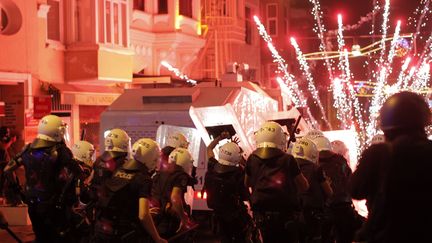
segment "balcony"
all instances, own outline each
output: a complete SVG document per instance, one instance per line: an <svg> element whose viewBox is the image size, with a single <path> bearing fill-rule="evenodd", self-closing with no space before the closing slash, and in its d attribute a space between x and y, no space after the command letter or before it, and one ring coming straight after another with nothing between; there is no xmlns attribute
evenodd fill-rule
<svg viewBox="0 0 432 243"><path fill-rule="evenodd" d="M112 83L127 83L132 82L133 64L134 52L131 50L126 48L109 45L100 44L94 45L81 45L68 48L65 55L65 80L69 83L82 83L100 85L104 85Z"/></svg>

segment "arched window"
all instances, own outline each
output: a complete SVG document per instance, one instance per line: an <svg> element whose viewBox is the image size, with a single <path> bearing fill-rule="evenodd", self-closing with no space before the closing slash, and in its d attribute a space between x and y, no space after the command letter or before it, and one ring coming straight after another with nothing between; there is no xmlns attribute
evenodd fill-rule
<svg viewBox="0 0 432 243"><path fill-rule="evenodd" d="M13 1L9 0L0 0L0 34L5 35L12 35L16 33L21 29L22 23L22 17L21 12L17 6Z"/></svg>
<svg viewBox="0 0 432 243"><path fill-rule="evenodd" d="M0 9L0 33L4 30L5 30L8 24L8 15L7 17L6 12L1 6Z"/></svg>

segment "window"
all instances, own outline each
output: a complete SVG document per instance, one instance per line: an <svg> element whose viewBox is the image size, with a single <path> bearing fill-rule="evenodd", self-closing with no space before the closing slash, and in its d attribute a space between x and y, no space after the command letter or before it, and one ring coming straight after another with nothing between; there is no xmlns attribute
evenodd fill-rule
<svg viewBox="0 0 432 243"><path fill-rule="evenodd" d="M193 17L192 4L192 0L179 0L179 14L185 16L192 18Z"/></svg>
<svg viewBox="0 0 432 243"><path fill-rule="evenodd" d="M99 42L101 43L117 45L125 47L129 46L128 45L128 26L127 24L128 18L127 14L128 2L127 0L99 0Z"/></svg>
<svg viewBox="0 0 432 243"><path fill-rule="evenodd" d="M47 36L48 40L57 41L61 42L62 40L61 25L62 27L62 16L61 5L60 0L48 0L47 3L50 6L47 17Z"/></svg>
<svg viewBox="0 0 432 243"><path fill-rule="evenodd" d="M247 7L245 7L245 40L246 44L252 44L252 19L251 8Z"/></svg>
<svg viewBox="0 0 432 243"><path fill-rule="evenodd" d="M168 1L166 0L158 0L158 14L168 14Z"/></svg>
<svg viewBox="0 0 432 243"><path fill-rule="evenodd" d="M228 16L228 8L226 0L222 0L217 2L221 5L218 6L221 12L220 15L223 16Z"/></svg>
<svg viewBox="0 0 432 243"><path fill-rule="evenodd" d="M4 30L5 30L8 24L8 16L6 14L5 10L0 7L0 33Z"/></svg>
<svg viewBox="0 0 432 243"><path fill-rule="evenodd" d="M133 3L133 8L137 10L144 11L145 11L145 0L134 0Z"/></svg>
<svg viewBox="0 0 432 243"><path fill-rule="evenodd" d="M277 26L277 19L278 15L277 8L277 4L267 4L267 28L270 36L277 36L278 29Z"/></svg>
<svg viewBox="0 0 432 243"><path fill-rule="evenodd" d="M13 1L6 1L0 0L0 35L11 35L15 34L20 30L22 23L22 15L19 8L16 5Z"/></svg>

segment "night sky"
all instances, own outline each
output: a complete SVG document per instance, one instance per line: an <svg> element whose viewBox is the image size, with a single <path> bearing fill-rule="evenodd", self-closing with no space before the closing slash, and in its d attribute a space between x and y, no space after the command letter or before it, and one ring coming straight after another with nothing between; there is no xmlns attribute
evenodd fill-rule
<svg viewBox="0 0 432 243"><path fill-rule="evenodd" d="M324 34L327 38L327 47L331 50L337 50L336 34L328 30L337 30L337 15L342 13L344 26L356 24L361 18L372 12L373 6L373 0L318 0L321 4L321 8L324 13L323 18L323 22L327 30ZM392 35L398 20L402 20L401 33L411 33L415 31L415 26L408 26L410 16L417 20L419 16L414 14L415 9L421 6L420 0L390 0L390 15L388 25L388 35ZM355 43L363 47L381 39L378 36L374 38L370 36L372 21L368 21L359 28L354 30L344 30L345 44L349 51ZM317 37L316 33L312 32L312 26L315 22L312 16L309 23L311 25L305 29L293 29L291 35L301 40L300 47L307 53L318 51L320 42ZM354 80L369 80L371 71L380 68L375 65L365 65L365 61L368 61L369 57L350 58L350 69L354 76ZM309 61L309 63L314 80L321 92L327 91L331 81L328 76L328 73L323 61ZM307 89L307 82L302 73L294 54L287 58L291 66L291 72L295 74L301 87ZM380 36L383 19L383 7L377 14L375 20L375 34ZM307 0L292 0L297 8L303 8L312 11L312 4ZM404 58L400 57L395 57L393 65L398 71L403 63ZM421 30L424 36L430 36L432 20L430 19L427 26ZM389 78L389 82L394 82L395 76L399 72L395 72ZM380 6L384 6L386 0L378 0ZM379 57L379 53L371 55L371 58L376 59ZM317 112L315 105L310 102L311 109ZM417 41L418 46L421 48L421 41Z"/></svg>
<svg viewBox="0 0 432 243"><path fill-rule="evenodd" d="M335 28L337 27L336 17L338 13L342 13L344 17L344 23L349 24L353 24L357 22L361 17L372 11L373 5L373 0L320 0L323 9L326 14L326 20L331 20L328 18L335 17L333 22L328 21L326 24L330 27ZM414 15L412 14L417 6L420 6L420 0L391 0L390 3L391 8L390 12L390 24L394 27L396 20L401 19L403 23L406 23L409 17ZM383 0L378 0L381 4L379 5L383 6L385 1Z"/></svg>

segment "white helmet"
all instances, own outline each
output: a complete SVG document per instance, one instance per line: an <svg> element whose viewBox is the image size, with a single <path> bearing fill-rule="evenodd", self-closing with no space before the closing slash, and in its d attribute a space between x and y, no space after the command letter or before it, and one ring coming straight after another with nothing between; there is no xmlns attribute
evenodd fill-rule
<svg viewBox="0 0 432 243"><path fill-rule="evenodd" d="M105 138L104 144L105 146L105 151L122 152L129 152L130 148L130 138L127 133L123 130L118 128L115 128L111 130L110 131Z"/></svg>
<svg viewBox="0 0 432 243"><path fill-rule="evenodd" d="M279 124L275 122L271 121L267 122L265 122L260 128L259 130L255 132L255 139L257 147L258 148L266 148L264 147L278 148L284 151L286 150L287 139L287 135Z"/></svg>
<svg viewBox="0 0 432 243"><path fill-rule="evenodd" d="M232 142L229 142L219 147L219 158L218 162L223 165L234 166L238 166L242 158L242 153L240 148L236 143Z"/></svg>
<svg viewBox="0 0 432 243"><path fill-rule="evenodd" d="M333 152L344 156L345 155L348 153L348 149L346 145L343 141L339 140L336 140L331 142Z"/></svg>
<svg viewBox="0 0 432 243"><path fill-rule="evenodd" d="M292 154L295 158L299 158L316 163L318 160L318 150L314 142L311 140L307 138L302 138L298 140L297 141L292 149Z"/></svg>
<svg viewBox="0 0 432 243"><path fill-rule="evenodd" d="M188 150L184 148L177 148L171 152L169 156L168 162L170 163L174 163L183 168L186 173L191 174L193 164L193 160L192 156Z"/></svg>
<svg viewBox="0 0 432 243"><path fill-rule="evenodd" d="M330 151L332 150L332 146L330 141L327 137L323 136L318 136L311 140L316 144L318 151Z"/></svg>
<svg viewBox="0 0 432 243"><path fill-rule="evenodd" d="M60 142L66 139L67 133L67 124L61 120L61 118L57 116L53 115L47 115L42 118L39 122L38 129L38 133L37 138L49 141L58 142Z"/></svg>
<svg viewBox="0 0 432 243"><path fill-rule="evenodd" d="M310 139L310 140L314 140L317 137L324 136L324 133L322 131L318 130L311 130L303 137Z"/></svg>
<svg viewBox="0 0 432 243"><path fill-rule="evenodd" d="M168 137L166 145L174 148L183 148L187 149L189 145L189 143L187 139L182 133L178 132L176 132Z"/></svg>
<svg viewBox="0 0 432 243"><path fill-rule="evenodd" d="M75 159L82 162L88 166L93 168L93 164L95 160L95 151L94 146L90 143L86 141L79 141L73 145L71 150Z"/></svg>
<svg viewBox="0 0 432 243"><path fill-rule="evenodd" d="M385 136L382 134L377 134L372 138L371 143L372 145L376 144L385 143Z"/></svg>
<svg viewBox="0 0 432 243"><path fill-rule="evenodd" d="M151 171L155 169L160 157L160 149L158 143L153 140L149 138L141 138L133 144L132 149L132 154L134 159L139 162L143 164Z"/></svg>

